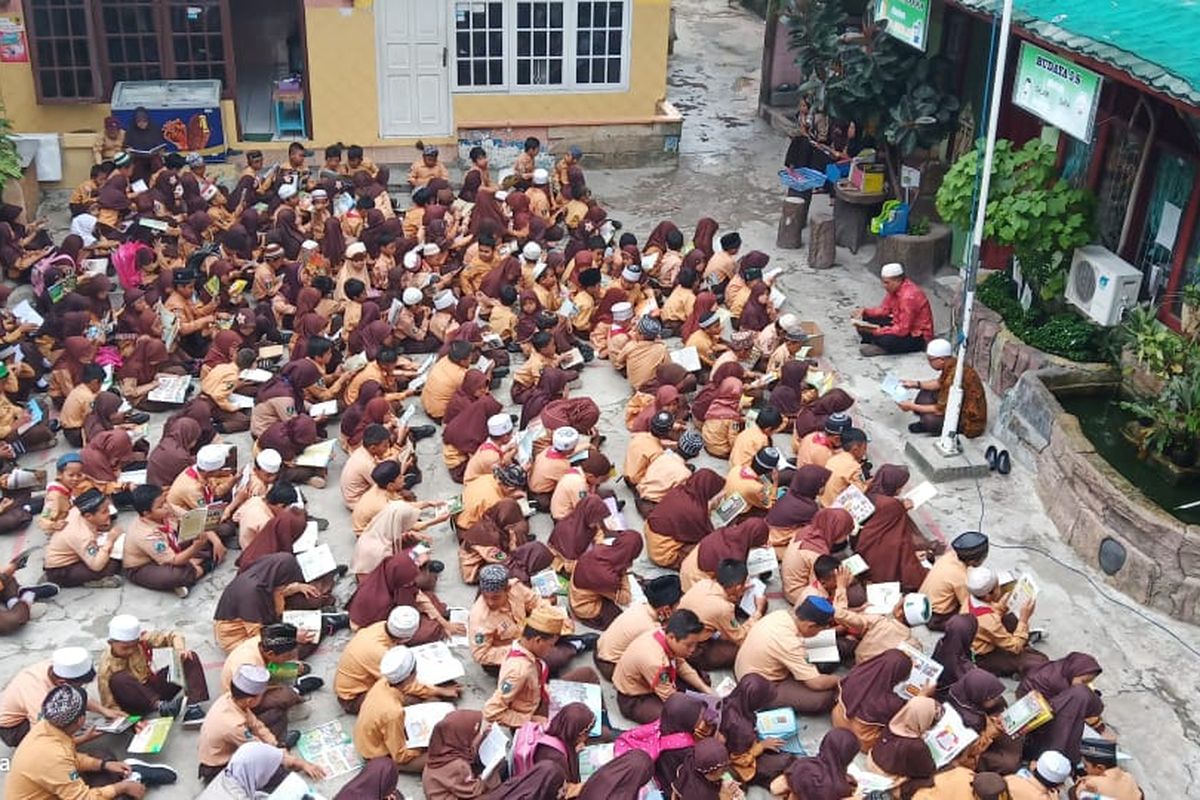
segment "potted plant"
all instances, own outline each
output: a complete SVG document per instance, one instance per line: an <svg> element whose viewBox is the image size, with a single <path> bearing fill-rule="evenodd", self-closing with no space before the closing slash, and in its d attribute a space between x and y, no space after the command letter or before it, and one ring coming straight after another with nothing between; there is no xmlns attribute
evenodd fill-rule
<svg viewBox="0 0 1200 800"><path fill-rule="evenodd" d="M1182 332L1190 338L1195 339L1200 333L1200 283L1190 283L1181 291L1181 324Z"/></svg>
<svg viewBox="0 0 1200 800"><path fill-rule="evenodd" d="M11 122L5 115L4 105L0 102L0 190L10 181L19 181L22 176L22 169L19 156L11 136L12 128Z"/></svg>

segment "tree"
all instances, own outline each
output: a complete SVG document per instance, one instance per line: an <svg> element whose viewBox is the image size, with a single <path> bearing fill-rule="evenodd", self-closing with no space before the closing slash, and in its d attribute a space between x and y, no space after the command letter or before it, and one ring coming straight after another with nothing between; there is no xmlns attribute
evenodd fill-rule
<svg viewBox="0 0 1200 800"><path fill-rule="evenodd" d="M22 170L19 156L14 143L11 137L12 127L11 121L6 117L4 106L0 102L0 188L9 181L21 180Z"/></svg>

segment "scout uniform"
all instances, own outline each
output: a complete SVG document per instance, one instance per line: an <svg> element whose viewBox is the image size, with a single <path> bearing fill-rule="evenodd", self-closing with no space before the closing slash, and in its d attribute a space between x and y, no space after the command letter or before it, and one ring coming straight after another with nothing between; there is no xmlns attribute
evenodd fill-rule
<svg viewBox="0 0 1200 800"><path fill-rule="evenodd" d="M12 756L9 775L5 785L5 796L11 800L55 800L60 798L72 800L103 800L117 797L116 786L90 787L80 776L84 773L100 773L102 766L102 759L77 751L73 736L43 719L35 724Z"/></svg>
<svg viewBox="0 0 1200 800"><path fill-rule="evenodd" d="M366 759L388 756L404 772L420 771L423 766L422 751L408 747L406 734L404 705L425 700L434 696L433 690L415 680L415 658L407 646L399 645L389 649L379 662L380 677L366 694L354 730L353 738L358 752Z"/></svg>
<svg viewBox="0 0 1200 800"><path fill-rule="evenodd" d="M250 710L239 707L230 692L226 691L213 703L205 716L199 734L197 750L202 776L206 771L211 778L224 767L243 743L256 740L276 747L278 743L274 735ZM243 665L234 677L232 683L242 692L249 695L260 696L266 692L270 678L269 672L262 666Z"/></svg>
<svg viewBox="0 0 1200 800"><path fill-rule="evenodd" d="M430 417L440 421L444 415L451 398L461 385L468 369L452 361L447 355L437 360L429 372L420 396L423 408Z"/></svg>
<svg viewBox="0 0 1200 800"><path fill-rule="evenodd" d="M154 631L142 632L138 620L128 615L117 615L109 623L109 639L122 642L136 641L139 645L132 655L125 657L115 655L110 646L102 655L96 680L101 702L105 707L120 708L128 713L146 713L142 710L126 708L119 703L113 692L112 679L120 673L128 673L141 684L146 685L154 692L158 692L157 678L150 662L153 648L171 648L180 656L187 651L186 641L181 634L169 631ZM189 702L197 702L206 698L194 698L189 696ZM165 687L172 686L164 680L160 683ZM176 692L180 687L172 687ZM171 697L159 697L165 700Z"/></svg>
<svg viewBox="0 0 1200 800"><path fill-rule="evenodd" d="M571 513L583 497L587 496L589 489L587 479L582 470L577 467L572 467L564 474L555 487L551 497L550 512L553 519L559 521Z"/></svg>
<svg viewBox="0 0 1200 800"><path fill-rule="evenodd" d="M408 606L397 606L389 615L388 619L377 622L358 630L344 648L339 659L334 681L334 690L342 706L350 713L357 713L366 694L380 677L379 666L381 660L388 650L398 643L410 640L419 627L420 615L416 609Z"/></svg>
<svg viewBox="0 0 1200 800"><path fill-rule="evenodd" d="M648 431L642 431L632 435L627 446L625 461L623 467L623 474L628 482L635 485L640 483L645 476L647 468L664 453L664 449L658 436Z"/></svg>
<svg viewBox="0 0 1200 800"><path fill-rule="evenodd" d="M128 572L149 564L170 565L178 550L178 543L174 527L170 522L160 525L147 520L139 516L131 524L126 534L122 560L122 565Z"/></svg>
<svg viewBox="0 0 1200 800"><path fill-rule="evenodd" d="M667 450L657 457L647 466L643 475L636 488L637 493L642 500L657 503L672 489L684 483L693 473L684 457L674 450Z"/></svg>
<svg viewBox="0 0 1200 800"><path fill-rule="evenodd" d="M545 662L528 651L519 640L512 644L499 672L497 689L485 704L483 711L485 720L515 728L529 721L536 716L545 718L548 714L549 699L547 689L549 669ZM541 633L556 636L562 633L564 618L553 610L544 607L536 609L525 621L525 625Z"/></svg>
<svg viewBox="0 0 1200 800"><path fill-rule="evenodd" d="M491 610L482 596L478 597L470 610L467 627L473 660L482 665L499 666L504 662L531 614L543 603L543 599L532 589L517 579L513 578L508 581L507 596L508 604L499 610Z"/></svg>
<svg viewBox="0 0 1200 800"><path fill-rule="evenodd" d="M967 608L969 595L966 586L966 578L967 568L955 551L951 550L937 558L918 590L929 597L935 615L954 615Z"/></svg>
<svg viewBox="0 0 1200 800"><path fill-rule="evenodd" d="M862 475L862 465L854 455L845 451L834 453L824 465L832 474L826 484L825 489L820 498L821 505L827 507L831 506L841 492L851 485L857 486L861 490L865 492L867 487L867 482Z"/></svg>
<svg viewBox="0 0 1200 800"><path fill-rule="evenodd" d="M751 509L769 510L776 499L771 492L771 484L748 466L739 467L735 466L728 473L723 493L725 497L734 494L740 494Z"/></svg>
<svg viewBox="0 0 1200 800"><path fill-rule="evenodd" d="M677 691L677 684L679 680L697 687L703 683L695 669L684 660L677 658L669 652L664 631L657 627L644 631L631 641L620 656L613 674L613 683L619 694L634 698L653 694L664 701Z"/></svg>
<svg viewBox="0 0 1200 800"><path fill-rule="evenodd" d="M734 439L729 457L729 466L749 466L760 449L771 445L771 438L757 426L751 424L746 426Z"/></svg>
<svg viewBox="0 0 1200 800"><path fill-rule="evenodd" d="M53 533L45 551L44 567L50 579L63 585L74 585L116 572L116 563L111 560L110 554L116 534L112 530L104 545L100 543L100 534L84 518L80 509L77 505L68 512L66 526ZM74 574L70 576L59 573L81 564L94 574L88 576ZM107 498L102 497L102 502L107 502Z"/></svg>
<svg viewBox="0 0 1200 800"><path fill-rule="evenodd" d="M82 647L65 647L55 651L50 660L41 661L21 670L8 682L0 696L0 740L12 747L16 747L29 732L29 727L39 719L43 701L55 684L53 678L77 683L93 671L92 659Z"/></svg>
<svg viewBox="0 0 1200 800"><path fill-rule="evenodd" d="M888 650L897 648L901 643L906 643L918 650L922 650L921 644L912 634L912 629L891 615L861 614L850 611L835 601L835 622L850 629L853 634L860 639L855 651L855 663L860 664Z"/></svg>
<svg viewBox="0 0 1200 800"><path fill-rule="evenodd" d="M738 679L752 673L759 674L771 681L776 682L791 678L797 681L805 681L816 677L821 673L807 659L804 641L797 631L794 612L789 609L780 609L767 614L754 625L740 647L734 667L734 673Z"/></svg>
<svg viewBox="0 0 1200 800"><path fill-rule="evenodd" d="M744 643L747 635L760 618L757 614L742 622L737 619L735 604L726 597L724 588L712 578L703 577L685 592L678 607L693 611L706 628L701 648L708 651L704 658L715 667L718 663L728 661L724 666L731 666L736 657L736 648Z"/></svg>
<svg viewBox="0 0 1200 800"><path fill-rule="evenodd" d="M656 610L648 603L641 603L627 607L600 635L595 653L597 662L607 662L608 666L607 678L611 680L613 669L632 641L642 634L657 629L660 623Z"/></svg>
<svg viewBox="0 0 1200 800"><path fill-rule="evenodd" d="M821 431L812 431L804 436L795 447L796 453L796 466L798 467L810 464L825 467L836 451L828 443L827 434Z"/></svg>

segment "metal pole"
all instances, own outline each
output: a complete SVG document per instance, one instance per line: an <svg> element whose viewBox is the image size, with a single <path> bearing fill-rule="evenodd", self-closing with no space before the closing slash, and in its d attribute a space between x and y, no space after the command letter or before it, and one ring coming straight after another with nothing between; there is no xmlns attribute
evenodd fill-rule
<svg viewBox="0 0 1200 800"><path fill-rule="evenodd" d="M962 383L971 322L990 185L998 127L1000 106L1003 98L1003 90L1012 15L1012 0L1004 0L1001 19L997 56L992 77L992 87L980 189L975 215L971 249L964 278L965 290L959 347L953 386L949 393L942 432L937 445L944 455L955 455L960 451L956 435L960 417L963 397Z"/></svg>

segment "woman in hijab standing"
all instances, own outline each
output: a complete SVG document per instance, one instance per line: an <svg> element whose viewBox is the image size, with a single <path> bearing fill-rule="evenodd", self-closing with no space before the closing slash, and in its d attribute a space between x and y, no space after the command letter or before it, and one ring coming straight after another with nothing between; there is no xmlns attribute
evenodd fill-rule
<svg viewBox="0 0 1200 800"><path fill-rule="evenodd" d="M690 550L714 530L709 515L724 487L725 479L711 469L703 468L698 470L683 484L669 490L646 518L643 531L650 560L656 565L677 570Z"/></svg>
<svg viewBox="0 0 1200 800"><path fill-rule="evenodd" d="M578 753L586 743L596 717L586 704L575 702L563 706L550 720L545 729L541 742L534 747L533 764L551 763L562 771L566 784L565 788L569 796L577 795L581 783Z"/></svg>
<svg viewBox="0 0 1200 800"><path fill-rule="evenodd" d="M781 573L785 596L791 605L797 603L813 578L813 566L819 556L831 554L845 545L854 527L853 517L846 510L838 508L821 508L813 517L809 524L797 532L792 542L788 544L784 557L781 561Z"/></svg>
<svg viewBox="0 0 1200 800"><path fill-rule="evenodd" d="M789 768L785 776L786 788L777 781L772 787L772 795L786 796L785 800L844 800L855 795L856 786L852 778L848 777L847 770L858 753L858 742L852 733L843 729L834 729L824 735L817 755L797 760Z"/></svg>
<svg viewBox="0 0 1200 800"><path fill-rule="evenodd" d="M871 581L876 582L899 582L903 592L913 592L919 589L929 569L921 563L920 553L930 548L908 513L911 502L895 497L909 481L909 470L903 466L885 465L880 467L871 480L866 492L876 510L860 527L854 549L871 567Z"/></svg>
<svg viewBox="0 0 1200 800"><path fill-rule="evenodd" d="M793 476L786 494L779 498L768 512L765 518L769 529L769 545L775 549L777 557L782 560L788 545L802 528L809 524L820 508L816 498L820 495L831 475L830 471L822 467L810 464L799 467Z"/></svg>
<svg viewBox="0 0 1200 800"><path fill-rule="evenodd" d="M942 713L941 705L933 698L920 696L911 699L892 717L879 739L868 755L868 769L903 779L899 787L903 797L909 797L918 788L931 785L931 780L937 770L933 757L923 739L924 734L936 724Z"/></svg>
<svg viewBox="0 0 1200 800"><path fill-rule="evenodd" d="M640 532L627 530L615 533L611 544L598 544L583 553L577 560L568 589L568 599L571 612L580 622L594 629L603 630L608 628L630 602L629 571L642 549L642 538Z"/></svg>
<svg viewBox="0 0 1200 800"><path fill-rule="evenodd" d="M793 756L778 752L785 742L779 739L759 739L756 727L756 716L758 712L771 707L775 699L775 687L763 675L749 674L742 677L732 692L721 701L719 731L730 754L731 770L741 784L751 783L765 788L791 764Z"/></svg>
<svg viewBox="0 0 1200 800"><path fill-rule="evenodd" d="M600 768L587 780L576 800L637 800L643 787L651 780L654 774L654 761L645 753L639 750L634 750L617 757Z"/></svg>
<svg viewBox="0 0 1200 800"><path fill-rule="evenodd" d="M499 769L485 782L475 768L479 745L487 733L480 710L458 710L452 712L436 724L431 734L425 766L422 775L422 787L426 800L466 800L479 797L500 783Z"/></svg>
<svg viewBox="0 0 1200 800"><path fill-rule="evenodd" d="M906 702L896 694L893 687L908 677L912 670L912 661L903 651L892 649L853 667L840 684L838 700L831 713L833 727L851 731L856 737L863 752L869 752L882 735L884 727Z"/></svg>

